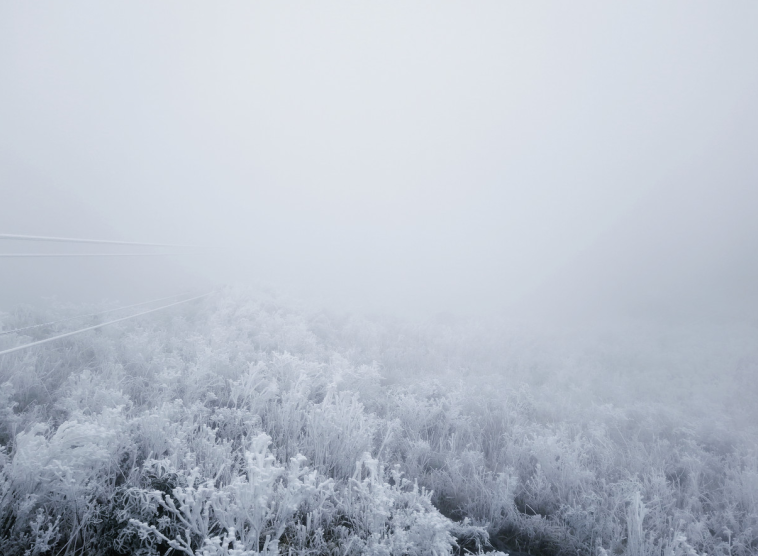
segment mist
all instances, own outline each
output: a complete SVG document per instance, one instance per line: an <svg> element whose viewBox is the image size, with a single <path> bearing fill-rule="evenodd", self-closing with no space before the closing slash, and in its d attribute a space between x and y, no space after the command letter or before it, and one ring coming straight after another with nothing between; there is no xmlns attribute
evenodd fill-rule
<svg viewBox="0 0 758 556"><path fill-rule="evenodd" d="M259 283L327 307L423 317L443 312L461 315L540 314L546 318L631 315L648 319L751 315L756 308L758 135L757 8L751 3L672 2L665 5L537 5L430 3L224 4L131 2L127 5L77 3L4 3L0 8L0 232L187 244L192 254L164 258L106 260L2 260L2 302L5 308L51 295L65 299L134 298L229 283ZM49 247L2 242L5 252Z"/></svg>
<svg viewBox="0 0 758 556"><path fill-rule="evenodd" d="M311 2L0 2L0 554L300 555L505 556L754 556L758 550L758 7L755 2Z"/></svg>

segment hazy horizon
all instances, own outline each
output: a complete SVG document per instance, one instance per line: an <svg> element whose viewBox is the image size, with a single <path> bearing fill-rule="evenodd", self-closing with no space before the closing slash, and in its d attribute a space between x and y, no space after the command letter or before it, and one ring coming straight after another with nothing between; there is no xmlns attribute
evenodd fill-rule
<svg viewBox="0 0 758 556"><path fill-rule="evenodd" d="M0 180L0 232L194 244L203 256L110 260L2 260L2 309L56 294L61 300L138 299L224 283L257 283L330 307L407 315L516 313L629 315L645 318L751 318L758 305L757 132L758 8L750 3L715 4L696 2L629 6L580 4L545 6L484 3L475 7L452 3L361 5L334 3L316 5L131 3L119 6L82 2L0 5ZM87 248L1 242L3 251Z"/></svg>

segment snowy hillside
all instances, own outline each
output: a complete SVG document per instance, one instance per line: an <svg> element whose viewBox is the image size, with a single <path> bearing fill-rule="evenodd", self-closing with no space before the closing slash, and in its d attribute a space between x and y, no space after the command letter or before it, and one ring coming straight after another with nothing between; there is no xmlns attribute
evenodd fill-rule
<svg viewBox="0 0 758 556"><path fill-rule="evenodd" d="M310 310L272 295L226 289L191 304L0 357L0 553L7 554L436 554L521 551L536 555L580 554L671 555L697 554L745 556L758 552L758 460L755 441L754 375L758 358L755 329L731 329L718 339L697 328L625 339L608 331L595 336L535 335L509 325L442 318L423 324ZM24 309L2 316L2 331L65 317L83 308L53 307L45 315ZM68 329L61 325L0 337L0 350Z"/></svg>

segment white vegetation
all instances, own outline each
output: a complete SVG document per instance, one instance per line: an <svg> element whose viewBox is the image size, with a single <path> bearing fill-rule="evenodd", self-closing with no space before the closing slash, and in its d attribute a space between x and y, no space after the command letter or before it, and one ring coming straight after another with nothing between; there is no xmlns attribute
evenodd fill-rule
<svg viewBox="0 0 758 556"><path fill-rule="evenodd" d="M758 553L758 462L753 428L757 351L746 331L732 331L729 341L707 342L696 329L673 339L673 350L643 337L619 347L613 341L545 340L471 322L440 322L424 327L398 322L308 312L276 299L227 289L205 302L0 358L0 554L184 554L189 555L318 554L435 555L517 549L537 555L570 554L648 556L718 555L745 556ZM60 308L42 316L25 311L2 318L5 330L66 315ZM0 336L0 348L38 337Z"/></svg>

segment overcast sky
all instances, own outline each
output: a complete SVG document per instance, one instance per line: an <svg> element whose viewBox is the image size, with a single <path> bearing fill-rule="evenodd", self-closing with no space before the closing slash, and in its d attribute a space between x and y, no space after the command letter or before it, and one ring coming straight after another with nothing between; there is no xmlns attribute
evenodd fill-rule
<svg viewBox="0 0 758 556"><path fill-rule="evenodd" d="M717 306L742 307L756 300L758 236L758 5L754 2L641 2L631 3L437 2L0 2L0 232L192 243L212 254L169 263L140 262L1 261L5 304L54 291L55 280L113 297L126 297L125 287L147 295L153 267L174 285L202 276L213 282L248 281L274 285L292 294L343 307L417 314L441 311L482 313L540 300L569 300L577 310L610 306L653 311L667 300L675 311ZM107 274L126 267L139 269L125 285Z"/></svg>

